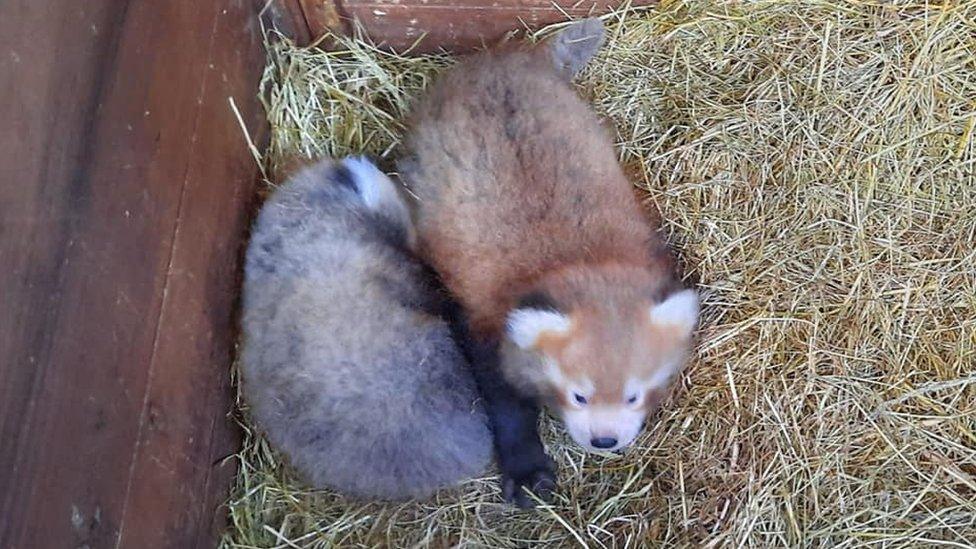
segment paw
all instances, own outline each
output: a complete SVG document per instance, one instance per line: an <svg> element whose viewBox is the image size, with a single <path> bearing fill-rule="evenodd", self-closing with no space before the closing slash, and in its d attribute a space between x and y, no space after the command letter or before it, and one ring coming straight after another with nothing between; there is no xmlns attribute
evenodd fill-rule
<svg viewBox="0 0 976 549"><path fill-rule="evenodd" d="M526 489L543 501L550 501L556 489L556 478L554 468L550 462L535 469L523 471L513 475L503 473L502 480L502 494L507 503L513 503L523 509L530 509L535 507L536 501L529 494Z"/></svg>

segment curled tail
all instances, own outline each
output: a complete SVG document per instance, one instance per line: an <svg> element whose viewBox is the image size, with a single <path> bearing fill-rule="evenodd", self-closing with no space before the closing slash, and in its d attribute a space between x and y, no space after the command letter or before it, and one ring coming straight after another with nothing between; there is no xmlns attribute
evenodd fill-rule
<svg viewBox="0 0 976 549"><path fill-rule="evenodd" d="M557 70L567 81L576 76L596 53L604 42L604 27L602 21L597 18L588 18L574 23L559 32L544 44L551 59Z"/></svg>
<svg viewBox="0 0 976 549"><path fill-rule="evenodd" d="M346 172L341 176L348 178L347 183L354 187L368 209L382 215L402 228L407 237L408 244L413 247L415 243L415 234L409 208L401 192L397 190L393 181L365 157L347 157L337 167L339 172Z"/></svg>

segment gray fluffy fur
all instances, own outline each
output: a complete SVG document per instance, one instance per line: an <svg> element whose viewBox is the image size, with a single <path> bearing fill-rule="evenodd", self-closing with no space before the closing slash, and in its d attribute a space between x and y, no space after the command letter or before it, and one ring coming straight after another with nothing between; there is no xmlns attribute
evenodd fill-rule
<svg viewBox="0 0 976 549"><path fill-rule="evenodd" d="M256 422L310 484L365 498L400 499L429 496L435 490L482 473L492 457L491 438L471 374L442 315L443 298L412 251L412 229L407 208L390 180L365 160L347 159L341 163L321 162L294 176L271 196L256 220L246 259L243 304L244 342L242 360L245 394Z"/></svg>
<svg viewBox="0 0 976 549"><path fill-rule="evenodd" d="M551 39L548 45L551 56L556 69L569 81L580 72L601 47L605 39L605 33L602 21L597 18L588 18L574 23L561 31Z"/></svg>

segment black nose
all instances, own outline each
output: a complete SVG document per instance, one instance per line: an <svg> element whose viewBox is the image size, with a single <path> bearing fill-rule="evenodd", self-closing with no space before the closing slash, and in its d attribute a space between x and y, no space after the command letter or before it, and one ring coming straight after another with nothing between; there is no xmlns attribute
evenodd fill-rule
<svg viewBox="0 0 976 549"><path fill-rule="evenodd" d="M618 442L616 438L608 437L602 437L598 438L591 438L591 445L596 448L603 449L607 449L616 446Z"/></svg>

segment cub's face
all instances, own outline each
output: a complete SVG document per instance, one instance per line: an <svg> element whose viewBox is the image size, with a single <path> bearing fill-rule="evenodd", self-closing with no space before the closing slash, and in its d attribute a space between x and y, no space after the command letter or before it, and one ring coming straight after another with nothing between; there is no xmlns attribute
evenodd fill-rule
<svg viewBox="0 0 976 549"><path fill-rule="evenodd" d="M638 436L647 415L655 410L667 394L672 380L684 365L698 321L698 295L690 289L673 294L660 303L634 303L621 307L604 306L563 311L553 307L524 305L509 314L507 335L517 347L537 357L536 383L562 417L570 435L581 446L592 451L611 451L625 448Z"/></svg>

